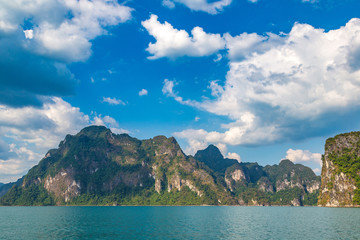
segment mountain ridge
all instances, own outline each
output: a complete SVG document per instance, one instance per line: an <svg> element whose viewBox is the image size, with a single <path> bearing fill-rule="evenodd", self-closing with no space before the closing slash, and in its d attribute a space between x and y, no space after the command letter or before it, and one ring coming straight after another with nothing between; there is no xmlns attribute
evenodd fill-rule
<svg viewBox="0 0 360 240"><path fill-rule="evenodd" d="M204 205L292 205L296 206L305 205L314 205L318 186L320 181L310 168L300 165L282 161L279 165L267 166L263 167L255 163L240 163L236 160L224 158L216 147L212 145L192 156L186 156L174 137L157 136L151 139L139 140L126 134L113 134L110 129L99 126L88 126L75 135L68 135L60 143L58 148L49 150L45 157L24 176L21 182L14 184L0 200L1 205ZM306 172L305 176L298 171Z"/></svg>

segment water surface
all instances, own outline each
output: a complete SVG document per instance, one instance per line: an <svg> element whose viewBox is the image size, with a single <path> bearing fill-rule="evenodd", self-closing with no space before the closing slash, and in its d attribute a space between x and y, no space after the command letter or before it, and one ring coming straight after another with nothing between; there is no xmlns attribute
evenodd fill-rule
<svg viewBox="0 0 360 240"><path fill-rule="evenodd" d="M0 207L0 239L360 239L360 209L354 208L287 207L200 207L191 206L187 207Z"/></svg>

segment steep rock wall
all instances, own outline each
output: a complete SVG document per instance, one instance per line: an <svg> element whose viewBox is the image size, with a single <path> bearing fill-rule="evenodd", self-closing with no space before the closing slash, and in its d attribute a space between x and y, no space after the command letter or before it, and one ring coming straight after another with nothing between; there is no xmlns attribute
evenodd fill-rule
<svg viewBox="0 0 360 240"><path fill-rule="evenodd" d="M360 205L360 194L359 190L360 176L360 132L354 132L350 133L342 134L327 140L325 146L325 152L323 156L323 163L321 176L322 180L320 190L318 205L329 207L351 207Z"/></svg>

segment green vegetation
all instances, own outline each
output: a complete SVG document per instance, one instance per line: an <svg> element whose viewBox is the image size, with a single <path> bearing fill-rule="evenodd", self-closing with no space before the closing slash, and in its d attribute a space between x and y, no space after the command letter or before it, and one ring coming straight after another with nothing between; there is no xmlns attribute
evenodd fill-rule
<svg viewBox="0 0 360 240"><path fill-rule="evenodd" d="M318 201L319 191L320 190L317 190L312 193L305 194L304 197L303 202L302 200L303 205L308 206L316 206Z"/></svg>
<svg viewBox="0 0 360 240"><path fill-rule="evenodd" d="M213 145L209 145L206 149L198 151L195 155L194 157L199 161L204 163L211 169L216 172L223 173L224 173L226 169L236 163L237 163L237 160L224 158L218 148Z"/></svg>
<svg viewBox="0 0 360 240"><path fill-rule="evenodd" d="M163 136L158 136L151 139L140 141L125 134L115 135L106 127L92 126L84 129L74 136L68 135L60 144L58 149L53 149L34 167L0 199L0 205L155 205L232 205L236 204L289 205L296 198L301 204L314 205L318 193L310 194L303 189L286 187L279 191L271 192L276 189L277 181L291 181L305 185L312 181L319 181L310 168L287 161L283 161L278 165L262 167L256 163L239 163L235 160L224 158L216 147L211 145L206 149L198 152L194 157L185 155L174 138L167 138ZM233 171L241 172L242 176L240 180L232 179ZM44 189L45 182L49 190Z"/></svg>
<svg viewBox="0 0 360 240"><path fill-rule="evenodd" d="M115 193L104 196L94 195L88 194L84 194L79 197L74 199L69 205L198 205L209 204L206 198L199 197L192 191L189 188L185 187L180 191L174 191L170 192L164 191L160 193L160 194L152 190L147 190L136 193L136 191L126 195L117 194Z"/></svg>
<svg viewBox="0 0 360 240"><path fill-rule="evenodd" d="M319 205L326 206L349 206L360 205L360 132L352 132L348 133L340 134L332 138L327 139L325 146L325 153L323 157L323 164L322 175L323 179L319 199ZM347 177L343 178L343 173Z"/></svg>
<svg viewBox="0 0 360 240"><path fill-rule="evenodd" d="M251 205L256 204L265 206L270 205L292 205L292 200L299 200L300 205L309 206L317 206L317 200L319 192L318 191L311 193L307 193L302 189L297 187L275 192L265 192L260 190L256 188L243 188L243 191L237 194L244 202L246 204Z"/></svg>
<svg viewBox="0 0 360 240"><path fill-rule="evenodd" d="M351 152L350 149L345 149L343 153L339 155L337 154L329 154L329 158L337 167L337 172L338 174L342 172L353 179L357 188L357 189L354 190L354 198L353 200L354 204L360 205L360 156L358 156L357 151ZM333 187L332 185L331 188Z"/></svg>
<svg viewBox="0 0 360 240"><path fill-rule="evenodd" d="M54 205L55 203L54 198L42 187L38 185L33 185L27 188L23 188L16 185L14 185L5 196L0 199L0 204L6 206L16 205L23 206L43 206Z"/></svg>

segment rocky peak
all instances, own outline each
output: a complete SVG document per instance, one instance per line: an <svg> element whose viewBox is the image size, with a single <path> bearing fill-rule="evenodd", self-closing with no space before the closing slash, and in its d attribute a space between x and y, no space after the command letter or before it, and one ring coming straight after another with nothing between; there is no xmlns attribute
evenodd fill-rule
<svg viewBox="0 0 360 240"><path fill-rule="evenodd" d="M110 129L109 129L104 126L91 125L93 126L89 126L82 129L77 135L78 136L82 135L86 135L90 137L96 138L97 137L103 136L108 133L111 133Z"/></svg>
<svg viewBox="0 0 360 240"><path fill-rule="evenodd" d="M185 154L181 150L180 146L174 137L172 137L168 138L162 135L158 136L157 136L152 139L145 140L143 141L143 145L145 148L150 150L155 156L159 158L164 159L168 162L169 162L171 157L172 158L178 156L178 157L185 158Z"/></svg>
<svg viewBox="0 0 360 240"><path fill-rule="evenodd" d="M339 206L360 206L360 132L353 132L349 133L341 134L327 140L325 146L325 153L323 157L323 163L321 175L322 179L319 198L319 205L324 206L338 207Z"/></svg>
<svg viewBox="0 0 360 240"><path fill-rule="evenodd" d="M225 173L226 168L230 167L231 166L236 163L238 163L237 160L224 158L220 151L217 147L213 145L209 145L206 149L197 151L197 152L194 157L197 160L204 163L211 169L218 172Z"/></svg>
<svg viewBox="0 0 360 240"><path fill-rule="evenodd" d="M284 159L280 161L279 166L279 167L284 168L290 168L294 167L295 164L291 161L287 159Z"/></svg>
<svg viewBox="0 0 360 240"><path fill-rule="evenodd" d="M256 163L239 163L235 160L224 158L218 148L212 145L205 149L198 152L194 157L185 155L174 137L157 136L151 139L139 140L126 134L115 134L105 127L99 126L91 126L81 130L77 135L67 135L58 148L50 150L38 164L32 168L24 178L13 186L7 185L0 187L0 195L5 186L6 193L0 200L0 204L11 205L60 205L77 204L81 205L132 204L146 205L169 204L267 204L271 204L273 197L280 198L294 191L285 190L277 195L274 184L263 167ZM274 169L285 168L289 165L289 169L302 167L285 161ZM300 193L296 193L291 199L282 202L275 201L274 204L290 204L290 200L301 199ZM290 172L291 177L296 177L297 171Z"/></svg>
<svg viewBox="0 0 360 240"><path fill-rule="evenodd" d="M197 151L197 152L194 157L198 159L199 160L203 160L203 162L206 161L205 159L206 158L208 162L209 161L217 161L225 159L223 157L223 156L220 151L217 147L211 144L206 149Z"/></svg>

